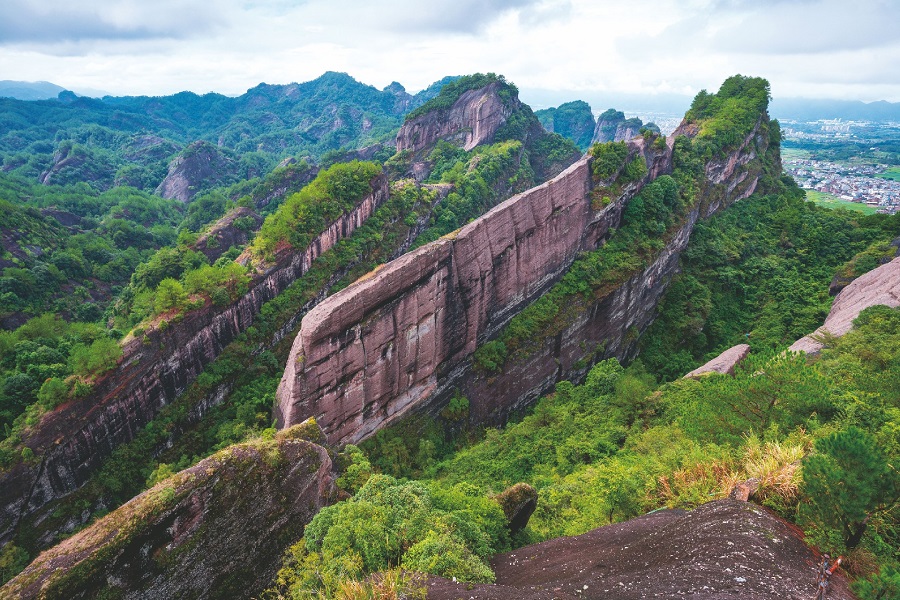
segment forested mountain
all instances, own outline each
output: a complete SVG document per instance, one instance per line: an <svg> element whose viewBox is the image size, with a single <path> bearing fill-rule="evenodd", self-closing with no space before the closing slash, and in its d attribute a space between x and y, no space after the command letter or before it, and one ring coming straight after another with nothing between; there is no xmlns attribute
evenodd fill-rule
<svg viewBox="0 0 900 600"><path fill-rule="evenodd" d="M746 597L814 593L816 551L842 552L859 599L888 598L897 587L898 503L897 309L875 306L862 311L851 334L823 337L824 349L815 357L783 353L792 342L816 329L830 311L832 278L868 289L895 285L892 262L900 217L831 211L811 204L781 168L779 124L768 117L769 89L765 79L734 76L715 93L698 93L681 126L669 137L606 111L607 141L579 150L598 130L584 102L535 115L503 76L481 74L444 80L413 98L397 84L380 91L331 72L308 84L257 87L238 98L184 94L163 98L74 98L0 106L0 119L17 127L0 140L6 173L0 174L3 330L0 334L0 567L3 598L250 598L456 597L463 588L474 597L605 597L601 586L558 569L516 573L491 557L528 545L529 560L551 561L552 540L663 510L610 533L631 532L636 548L616 572L624 598L700 590L715 556L741 565ZM694 367L743 342L751 356L728 373L681 378ZM648 576L666 557L695 549L691 565L666 577ZM756 507L725 499L741 484ZM852 598L846 582L838 575L831 597ZM676 528L637 534L651 521ZM638 565L633 557L652 550L658 557ZM166 200L158 195L170 187L186 193ZM715 585L736 585L730 573Z"/></svg>

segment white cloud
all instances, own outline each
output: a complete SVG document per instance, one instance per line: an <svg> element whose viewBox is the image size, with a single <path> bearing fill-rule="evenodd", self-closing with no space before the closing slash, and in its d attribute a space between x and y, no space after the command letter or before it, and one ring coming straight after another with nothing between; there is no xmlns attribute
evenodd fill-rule
<svg viewBox="0 0 900 600"><path fill-rule="evenodd" d="M70 87L94 87L117 93L165 94L187 89L237 94L263 81L274 83L309 80L328 70L346 71L361 81L382 87L396 79L413 92L446 75L491 71L503 74L523 88L652 93L666 92L693 93L703 87L714 90L725 77L737 73L769 77L776 95L826 94L835 97L900 100L900 39L894 25L900 21L900 3L883 0L611 0L399 0L376 2L369 0L188 0L120 1L4 0L0 13L0 69L5 78L52 81Z"/></svg>

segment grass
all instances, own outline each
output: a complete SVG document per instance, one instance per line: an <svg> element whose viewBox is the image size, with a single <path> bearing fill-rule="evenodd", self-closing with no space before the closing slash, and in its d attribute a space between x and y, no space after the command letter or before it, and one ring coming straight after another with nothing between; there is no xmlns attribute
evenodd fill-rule
<svg viewBox="0 0 900 600"><path fill-rule="evenodd" d="M784 162L795 159L809 159L811 154L808 150L799 149L795 148L781 148L781 155Z"/></svg>
<svg viewBox="0 0 900 600"><path fill-rule="evenodd" d="M896 181L900 181L900 167L890 167L883 173L877 176L880 178Z"/></svg>
<svg viewBox="0 0 900 600"><path fill-rule="evenodd" d="M843 200L831 194L810 190L806 190L806 199L826 208L835 209L844 209L857 211L867 215L875 214L876 208L860 203L852 202Z"/></svg>

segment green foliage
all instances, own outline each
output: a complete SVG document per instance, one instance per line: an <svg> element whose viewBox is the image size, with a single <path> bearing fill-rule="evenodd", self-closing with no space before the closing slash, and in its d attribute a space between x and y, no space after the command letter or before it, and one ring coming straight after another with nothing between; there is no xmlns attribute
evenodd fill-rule
<svg viewBox="0 0 900 600"><path fill-rule="evenodd" d="M88 378L100 375L114 368L122 354L122 350L117 341L106 337L100 337L89 345L77 345L72 348L69 357L69 365L73 374L79 377Z"/></svg>
<svg viewBox="0 0 900 600"><path fill-rule="evenodd" d="M816 453L805 458L803 465L804 493L809 497L811 517L817 526L837 531L842 537L844 548L832 548L836 550L852 549L858 546L868 524L874 513L891 509L900 501L900 474L890 466L886 457L878 447L876 441L871 435L856 427L852 426L820 439L816 443Z"/></svg>
<svg viewBox="0 0 900 600"><path fill-rule="evenodd" d="M698 93L685 117L689 121L700 124L700 130L695 142L698 147L698 153L705 158L710 158L735 148L745 139L766 109L770 98L769 82L764 79L737 75L727 79L716 94L710 94L704 90Z"/></svg>
<svg viewBox="0 0 900 600"><path fill-rule="evenodd" d="M589 153L593 159L592 168L592 172L595 182L607 182L617 175L624 166L627 158L628 151L626 142L611 142L594 144L590 149Z"/></svg>
<svg viewBox="0 0 900 600"><path fill-rule="evenodd" d="M320 233L343 213L350 211L359 200L369 191L372 180L382 171L377 163L354 161L348 163L339 163L319 173L315 180L299 192L289 197L281 207L266 219L252 245L255 254L270 261L276 252L285 247L304 248Z"/></svg>
<svg viewBox="0 0 900 600"><path fill-rule="evenodd" d="M29 562L29 555L25 550L16 546L12 543L7 543L0 550L0 585L11 579L25 568Z"/></svg>
<svg viewBox="0 0 900 600"><path fill-rule="evenodd" d="M887 600L893 598L900 598L900 570L895 566L891 565L887 565L881 568L879 572L867 578L859 579L853 583L852 588L854 592L860 600Z"/></svg>
<svg viewBox="0 0 900 600"><path fill-rule="evenodd" d="M401 565L407 568L473 582L493 581L493 575L485 561L492 553L506 547L505 516L498 505L480 496L468 485L432 489L418 482L403 483L384 475L372 475L351 499L322 509L306 528L304 540L289 551L289 557L277 578L287 595L294 597L301 593L334 593L337 582L343 579L360 579L371 573Z"/></svg>
<svg viewBox="0 0 900 600"><path fill-rule="evenodd" d="M493 83L501 83L499 95L507 101L518 94L518 89L501 75L490 73L485 74L478 73L460 77L448 83L442 87L438 95L423 104L408 114L405 120L410 121L433 111L448 110L465 92L483 88Z"/></svg>
<svg viewBox="0 0 900 600"><path fill-rule="evenodd" d="M546 130L557 133L573 141L581 151L587 151L594 133L595 123L590 106L583 100L561 104L560 107L536 111L536 115Z"/></svg>

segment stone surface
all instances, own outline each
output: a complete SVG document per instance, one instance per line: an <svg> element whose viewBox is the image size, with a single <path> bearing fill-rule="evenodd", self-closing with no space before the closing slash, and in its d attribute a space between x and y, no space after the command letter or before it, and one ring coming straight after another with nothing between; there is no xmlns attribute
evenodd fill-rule
<svg viewBox="0 0 900 600"><path fill-rule="evenodd" d="M817 339L823 336L842 336L852 329L853 322L862 310L871 306L884 305L894 308L900 305L900 258L896 258L890 262L875 269L861 276L842 289L835 299L830 312L823 325L811 334L800 339L790 346L789 350L795 352L804 352L808 354L817 354L825 345Z"/></svg>
<svg viewBox="0 0 900 600"><path fill-rule="evenodd" d="M767 510L752 504L733 500L721 500L703 505L690 512L679 510L662 510L621 523L599 528L579 536L558 538L496 556L491 562L497 576L495 585L472 585L431 576L428 582L428 599L433 600L483 600L592 599L691 598L697 600L809 600L816 592L819 557L805 545L797 529ZM828 599L833 600L853 600L847 579L839 570L831 580Z"/></svg>
<svg viewBox="0 0 900 600"><path fill-rule="evenodd" d="M551 181L513 197L451 235L395 260L317 306L304 317L277 393L276 420L281 427L315 416L332 443L356 443L413 411L436 415L457 390L470 400L469 421L473 424L496 424L550 390L561 379L584 377L591 362L612 355L624 360L633 356L638 336L652 321L658 301L677 269L679 253L685 247L696 219L751 194L755 188L769 140L758 125L732 154L709 164L696 206L653 263L589 305L578 307L578 316L566 330L542 341L532 353L508 360L502 372L488 376L473 373L471 356L479 345L494 337L513 316L557 282L580 252L598 247L619 224L624 207L646 181L670 170L672 137L664 149L657 150L641 137L628 142L630 156L642 153L649 167L646 179L628 185L615 201L595 212L591 207L589 158L585 157Z"/></svg>
<svg viewBox="0 0 900 600"><path fill-rule="evenodd" d="M626 119L623 112L610 110L604 113L598 118L597 123L591 143L600 143L626 141L638 136L643 125L641 119L637 118Z"/></svg>
<svg viewBox="0 0 900 600"><path fill-rule="evenodd" d="M1 598L90 598L98 596L140 600L179 598L249 598L257 595L268 585L280 565L285 548L302 536L303 529L319 509L336 499L335 474L329 451L303 438L307 429L316 429L303 424L279 433L273 441L256 441L232 446L165 480L77 534L39 556L27 569L0 589Z"/></svg>
<svg viewBox="0 0 900 600"><path fill-rule="evenodd" d="M194 245L194 249L204 254L209 262L213 263L232 246L239 246L247 243L251 233L257 231L263 222L263 218L253 210L245 207L238 207L227 214L214 223L209 229L198 238ZM249 228L244 228L235 227L235 221L239 219L248 220Z"/></svg>
<svg viewBox="0 0 900 600"><path fill-rule="evenodd" d="M272 299L308 270L313 260L361 226L388 195L387 179L381 175L371 183L373 192L359 201L356 207L326 228L307 248L282 252L273 264L254 274L248 292L234 303L224 307L209 305L186 314L182 320L165 329L151 329L140 339L133 339L126 343L119 367L96 382L94 390L85 398L64 404L44 416L39 424L24 434L22 443L33 450L36 459L15 464L0 473L0 543L9 539L23 516L33 514L50 502L66 495L83 485L116 447L133 439L141 428L156 416L162 408L176 399L219 354L229 343L250 326L264 303ZM192 409L202 415L222 395L214 395ZM284 330L291 331L297 321L288 323Z"/></svg>
<svg viewBox="0 0 900 600"><path fill-rule="evenodd" d="M501 83L495 82L485 87L464 92L448 110L432 111L406 122L397 135L397 152L409 151L414 155L420 155L426 150L430 150L439 139L457 143L468 151L481 144L491 142L497 130L520 104L518 99L506 102L498 95Z"/></svg>
<svg viewBox="0 0 900 600"><path fill-rule="evenodd" d="M201 191L222 183L228 179L237 167L235 161L227 156L215 146L205 141L199 141L191 144L178 156L170 162L167 175L154 192L164 198L176 199L182 202L189 202L195 195Z"/></svg>
<svg viewBox="0 0 900 600"><path fill-rule="evenodd" d="M698 368L686 374L683 378L697 378L703 375L711 373L717 373L731 375L733 376L736 366L742 362L749 354L750 350L750 346L746 344L740 344L728 349L715 358Z"/></svg>
<svg viewBox="0 0 900 600"><path fill-rule="evenodd" d="M525 528L530 518L537 506L538 498L538 492L534 487L526 483L518 483L511 486L493 498L501 507L508 521L510 532L513 534Z"/></svg>

